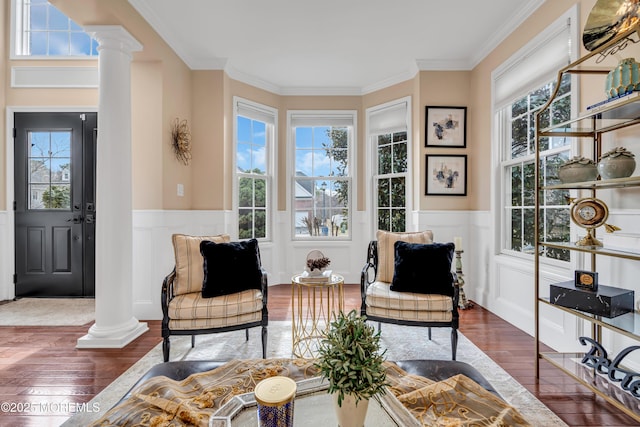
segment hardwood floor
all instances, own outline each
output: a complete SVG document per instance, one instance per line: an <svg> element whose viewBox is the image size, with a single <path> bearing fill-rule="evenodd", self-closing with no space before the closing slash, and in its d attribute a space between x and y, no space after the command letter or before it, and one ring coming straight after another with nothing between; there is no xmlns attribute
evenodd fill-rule
<svg viewBox="0 0 640 427"><path fill-rule="evenodd" d="M160 332L160 321L148 321L150 331L123 349L89 350L77 350L75 346L78 338L86 334L90 324L78 327L0 327L0 426L58 426L77 410L91 410L80 406L91 399L161 341ZM471 309L461 310L461 332L560 417L570 426L635 426L640 424L544 361L541 364L541 379L536 381L533 365L535 360L533 338L477 305ZM291 316L290 285L277 285L269 288L269 314L271 320L289 320ZM346 285L345 290L345 309L360 308L359 285Z"/></svg>

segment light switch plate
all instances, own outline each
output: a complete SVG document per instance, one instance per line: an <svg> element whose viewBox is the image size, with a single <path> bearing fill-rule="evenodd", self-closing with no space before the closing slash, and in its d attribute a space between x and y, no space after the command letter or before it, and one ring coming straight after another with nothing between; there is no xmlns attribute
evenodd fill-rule
<svg viewBox="0 0 640 427"><path fill-rule="evenodd" d="M182 197L184 196L184 185L182 184L177 184L177 196Z"/></svg>

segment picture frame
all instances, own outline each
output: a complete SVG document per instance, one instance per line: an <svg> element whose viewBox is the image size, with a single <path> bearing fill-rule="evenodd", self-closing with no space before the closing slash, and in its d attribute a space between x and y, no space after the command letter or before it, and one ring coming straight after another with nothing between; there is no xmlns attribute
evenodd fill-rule
<svg viewBox="0 0 640 427"><path fill-rule="evenodd" d="M579 288L586 289L593 291L597 291L598 285L598 273L584 270L575 270L574 285Z"/></svg>
<svg viewBox="0 0 640 427"><path fill-rule="evenodd" d="M467 196L467 155L432 155L426 154L425 181L425 195Z"/></svg>
<svg viewBox="0 0 640 427"><path fill-rule="evenodd" d="M466 148L467 107L447 106L426 106L425 127L425 147Z"/></svg>

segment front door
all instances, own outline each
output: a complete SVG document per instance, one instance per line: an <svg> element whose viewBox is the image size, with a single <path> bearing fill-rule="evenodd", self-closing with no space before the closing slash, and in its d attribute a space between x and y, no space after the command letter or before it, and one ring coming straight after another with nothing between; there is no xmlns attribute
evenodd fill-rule
<svg viewBox="0 0 640 427"><path fill-rule="evenodd" d="M15 288L17 297L90 297L95 295L95 167L97 124L97 113L16 113L14 118L15 156Z"/></svg>

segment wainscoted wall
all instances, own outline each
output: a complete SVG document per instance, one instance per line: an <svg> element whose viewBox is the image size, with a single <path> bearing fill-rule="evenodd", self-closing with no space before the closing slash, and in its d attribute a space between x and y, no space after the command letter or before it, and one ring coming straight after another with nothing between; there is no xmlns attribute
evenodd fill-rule
<svg viewBox="0 0 640 427"><path fill-rule="evenodd" d="M12 212L6 211L0 211L0 301L13 299L15 295L13 282L14 266L14 255L13 221L9 218Z"/></svg>
<svg viewBox="0 0 640 427"><path fill-rule="evenodd" d="M534 320L533 263L528 259L496 254L491 212L438 211L434 212L415 212L413 220L419 230L432 229L437 242L452 241L455 236L463 237L463 251L462 258L466 295L499 316L530 334L534 333ZM134 316L140 320L161 319L160 292L162 281L175 265L171 237L175 233L202 235L225 233L235 234L227 225L233 223L232 212L218 211L133 211L133 249L134 255L132 291ZM335 242L319 241L313 242L291 241L287 232L260 245L263 264L269 275L269 284L288 283L292 275L302 271L307 253L314 249L319 249L332 260L331 268L344 276L346 284L359 284L360 272L365 260L366 248L372 233L369 229L366 213L358 213L354 218L352 224L354 238L349 241ZM545 343L560 351L584 351L577 341L578 336L590 334L588 324L551 307L540 306L541 335ZM0 210L0 301L14 298L13 271L13 221L10 212ZM601 283L633 289L640 274L640 263L599 257L597 267ZM541 273L540 294L548 297L548 284L573 278L573 269L588 266L583 256L577 255L570 267L544 264ZM640 212L636 210L610 211L610 223L615 224L630 232L637 230L635 223ZM634 344L630 340L605 333L603 343L614 356L621 348ZM288 214L282 213L274 219L277 229L288 230ZM636 300L640 299L640 289L636 289ZM579 234L584 234L582 230L575 230Z"/></svg>

